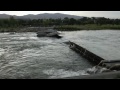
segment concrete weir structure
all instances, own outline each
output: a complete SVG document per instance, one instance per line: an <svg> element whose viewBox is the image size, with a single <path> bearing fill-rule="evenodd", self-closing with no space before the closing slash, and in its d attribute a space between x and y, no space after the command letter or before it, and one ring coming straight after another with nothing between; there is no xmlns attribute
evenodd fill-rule
<svg viewBox="0 0 120 90"><path fill-rule="evenodd" d="M103 60L104 60L102 57L98 56L93 53L89 51L85 48L81 47L81 46L76 44L72 42L69 42L70 46L70 48L78 53L82 56L87 59L93 63L97 65L98 64Z"/></svg>
<svg viewBox="0 0 120 90"><path fill-rule="evenodd" d="M94 65L99 66L104 68L104 67L110 70L109 72L99 73L100 74L95 74L84 76L70 77L66 79L116 79L120 78L120 70L119 72L120 68L120 60L106 60L103 58L89 51L85 48L84 48L81 46L76 44L76 43L69 41L68 43L70 46L70 48L79 54L83 57L87 59L89 61L93 63Z"/></svg>

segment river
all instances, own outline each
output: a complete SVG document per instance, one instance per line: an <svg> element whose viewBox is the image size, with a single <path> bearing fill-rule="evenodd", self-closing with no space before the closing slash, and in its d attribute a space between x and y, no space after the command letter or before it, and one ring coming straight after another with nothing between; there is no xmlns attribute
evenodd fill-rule
<svg viewBox="0 0 120 90"><path fill-rule="evenodd" d="M82 31L62 32L60 32L63 37L62 39L51 38L45 37L40 38L36 37L36 33L29 33L31 32L25 33L17 33L13 34L5 33L0 33L0 78L5 79L42 79L61 78L75 76L83 75L87 75L84 71L85 69L93 67L93 65L85 59L70 49L69 49L68 45L64 43L70 40L77 43L91 51L100 56L106 59L114 60L119 59L120 51L120 31L114 30L109 30L91 31L87 31Z"/></svg>

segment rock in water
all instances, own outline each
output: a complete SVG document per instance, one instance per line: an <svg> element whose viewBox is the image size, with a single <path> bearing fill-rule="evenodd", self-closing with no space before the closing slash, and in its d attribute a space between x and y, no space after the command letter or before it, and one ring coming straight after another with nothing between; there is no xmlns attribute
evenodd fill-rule
<svg viewBox="0 0 120 90"><path fill-rule="evenodd" d="M38 32L37 31L37 36L40 37L52 37L61 38L61 36L59 36L59 34L56 30L50 29L46 30L42 30Z"/></svg>
<svg viewBox="0 0 120 90"><path fill-rule="evenodd" d="M112 66L111 65L110 70L120 70L120 64L116 64Z"/></svg>

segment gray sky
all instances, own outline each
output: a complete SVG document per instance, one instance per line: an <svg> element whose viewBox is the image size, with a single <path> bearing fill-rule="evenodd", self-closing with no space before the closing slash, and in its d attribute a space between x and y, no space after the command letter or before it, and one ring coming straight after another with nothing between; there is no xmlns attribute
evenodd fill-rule
<svg viewBox="0 0 120 90"><path fill-rule="evenodd" d="M16 15L20 16L30 14L35 14L48 13L60 13L74 15L82 16L93 17L100 17L113 18L120 18L120 11L0 11L0 14L5 14Z"/></svg>

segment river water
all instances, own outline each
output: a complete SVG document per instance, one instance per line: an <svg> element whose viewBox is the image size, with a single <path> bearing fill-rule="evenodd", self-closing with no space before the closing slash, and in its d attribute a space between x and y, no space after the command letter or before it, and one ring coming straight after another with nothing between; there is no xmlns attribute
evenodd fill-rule
<svg viewBox="0 0 120 90"><path fill-rule="evenodd" d="M4 33L0 33L0 78L16 79L20 78L25 79L30 79L43 78L57 78L68 77L73 76L84 75L83 70L92 66L88 61L84 59L80 56L71 50L68 45L67 45L63 42L68 40L63 37L62 39L50 38L47 37L39 38L36 36L36 33L18 33L14 34Z"/></svg>
<svg viewBox="0 0 120 90"><path fill-rule="evenodd" d="M88 50L89 50L94 53L103 58L107 60L120 60L120 31L118 30L98 30L94 31L94 30L87 31L83 30L85 31L79 31L69 32L65 32L64 34L65 38L66 38L78 44L79 45L80 45Z"/></svg>
<svg viewBox="0 0 120 90"><path fill-rule="evenodd" d="M91 51L100 56L106 59L112 59L110 60L120 59L119 57L120 53L120 31L104 30L106 31L101 30L103 31L82 31L64 32L60 32L63 37L62 39L50 38L46 37L40 38L36 37L36 33L18 33L14 34L4 33L0 33L0 78L7 79L44 79L59 78L76 76L83 75L88 75L84 70L88 68L94 67L93 66L93 65L85 59L70 49L69 49L68 45L64 43L70 40L77 43Z"/></svg>

